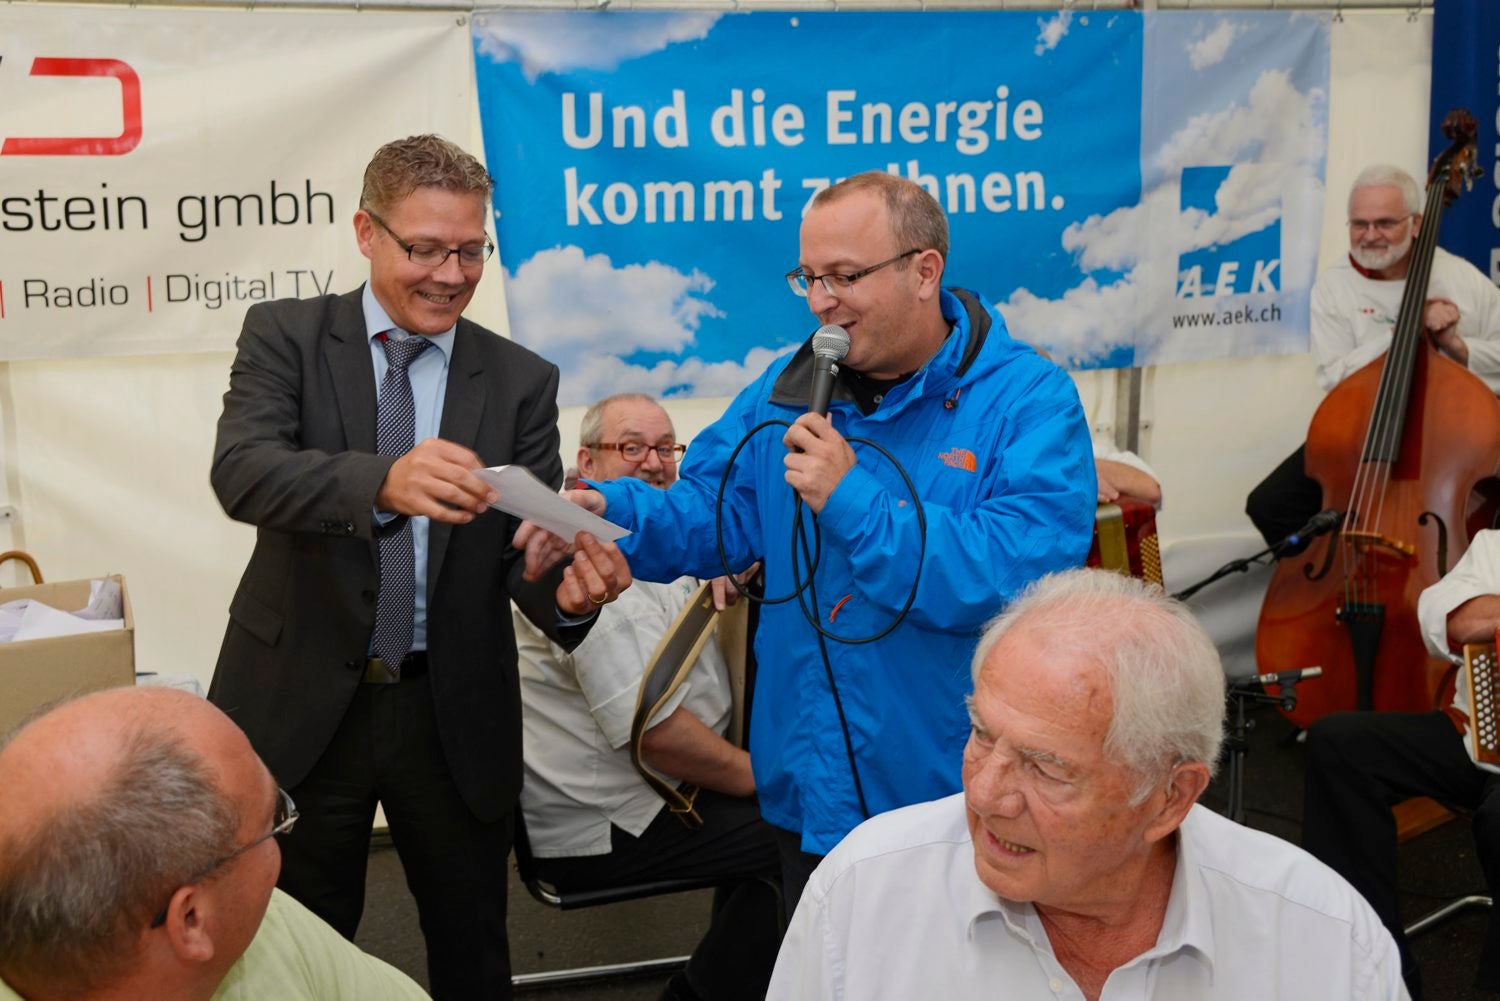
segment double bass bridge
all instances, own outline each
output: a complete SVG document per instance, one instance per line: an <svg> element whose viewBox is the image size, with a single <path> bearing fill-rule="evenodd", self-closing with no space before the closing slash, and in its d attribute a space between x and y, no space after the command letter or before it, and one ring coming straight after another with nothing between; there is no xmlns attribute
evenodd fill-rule
<svg viewBox="0 0 1500 1001"><path fill-rule="evenodd" d="M1356 557L1375 556L1406 561L1414 560L1417 550L1414 544L1393 538L1378 532L1345 530L1341 536L1341 540L1348 549L1352 549Z"/></svg>

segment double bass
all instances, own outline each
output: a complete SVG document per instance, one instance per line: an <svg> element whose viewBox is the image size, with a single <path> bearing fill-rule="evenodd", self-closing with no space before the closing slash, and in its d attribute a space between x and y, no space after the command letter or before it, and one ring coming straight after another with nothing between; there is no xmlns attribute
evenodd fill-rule
<svg viewBox="0 0 1500 1001"><path fill-rule="evenodd" d="M1355 709L1427 711L1439 706L1452 686L1453 665L1427 653L1416 616L1417 597L1461 556L1475 532L1492 524L1500 506L1500 402L1480 378L1437 350L1423 332L1423 316L1442 210L1475 175L1475 121L1466 111L1455 110L1446 117L1442 130L1452 144L1434 162L1392 341L1387 353L1349 376L1328 394L1311 421L1305 453L1306 472L1322 487L1323 507L1343 513L1334 533L1317 538L1301 557L1280 560L1264 599L1256 635L1257 662L1262 673L1320 665L1323 677L1299 686L1297 708L1286 715L1303 728L1332 711Z"/></svg>

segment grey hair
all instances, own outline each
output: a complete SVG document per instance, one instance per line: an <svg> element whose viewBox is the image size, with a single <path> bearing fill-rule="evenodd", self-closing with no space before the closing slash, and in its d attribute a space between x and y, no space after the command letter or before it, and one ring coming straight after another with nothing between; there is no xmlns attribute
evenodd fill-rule
<svg viewBox="0 0 1500 1001"><path fill-rule="evenodd" d="M598 401L588 408L580 422L579 439L580 447L593 448L602 442L604 416L610 405L621 402L640 402L660 406L660 402L648 394L633 392L626 392L609 396Z"/></svg>
<svg viewBox="0 0 1500 1001"><path fill-rule="evenodd" d="M1367 167L1357 176L1350 189L1350 199L1359 190L1375 187L1395 187L1400 191L1408 212L1418 214L1423 213L1424 205L1421 188L1409 173L1396 166L1385 164L1375 164Z"/></svg>
<svg viewBox="0 0 1500 1001"><path fill-rule="evenodd" d="M898 253L913 248L921 250L931 249L937 251L946 262L949 249L948 221L941 206L927 189L912 181L881 171L868 171L848 178L818 192L812 200L811 207L818 207L860 191L871 191L880 195L885 202ZM903 259L895 266L904 269L909 262Z"/></svg>
<svg viewBox="0 0 1500 1001"><path fill-rule="evenodd" d="M476 158L448 140L433 134L425 134L392 141L379 148L366 168L359 204L362 209L383 213L417 189L431 187L458 193L472 193L488 198L494 183L485 168Z"/></svg>
<svg viewBox="0 0 1500 1001"><path fill-rule="evenodd" d="M989 653L1006 634L1022 622L1104 668L1110 680L1114 711L1104 745L1105 752L1141 777L1131 801L1138 805L1174 764L1199 761L1215 771L1224 734L1225 684L1219 655L1206 633L1183 604L1166 596L1158 586L1106 570L1077 569L1047 575L1032 584L987 626L973 656L972 671L976 684Z"/></svg>
<svg viewBox="0 0 1500 1001"><path fill-rule="evenodd" d="M180 886L199 879L232 851L243 818L215 785L210 770L200 756L159 724L143 724L126 739L121 759L89 798L70 804L0 844L0 975L14 982L44 983L62 990L92 990L125 974L133 960L136 938Z"/></svg>

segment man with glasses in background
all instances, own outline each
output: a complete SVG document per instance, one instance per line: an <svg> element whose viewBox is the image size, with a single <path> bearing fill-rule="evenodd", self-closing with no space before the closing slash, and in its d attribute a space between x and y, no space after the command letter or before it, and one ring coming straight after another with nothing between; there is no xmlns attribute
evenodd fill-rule
<svg viewBox="0 0 1500 1001"><path fill-rule="evenodd" d="M1373 165L1362 171L1353 183L1348 200L1349 253L1347 259L1321 272L1313 288L1311 307L1311 346L1318 384L1325 393L1388 350L1405 288L1414 241L1422 226L1423 192L1409 174L1395 166ZM1500 393L1500 289L1468 261L1436 247L1422 322L1435 347L1482 378L1494 390ZM1322 506L1321 487L1304 473L1304 447L1300 447L1254 488L1247 500L1245 512L1271 546L1299 530ZM1301 546L1287 549L1286 556L1302 550Z"/></svg>
<svg viewBox="0 0 1500 1001"><path fill-rule="evenodd" d="M122 688L80 697L32 719L0 745L0 1001L129 998L307 1001L418 999L427 997L407 976L359 950L275 885L280 865L279 841L300 818L288 794L280 789L243 734L221 711L197 696L165 688Z"/></svg>
<svg viewBox="0 0 1500 1001"><path fill-rule="evenodd" d="M492 249L485 227L491 179L476 158L430 134L388 143L367 166L353 230L371 272L368 284L348 294L255 304L246 314L219 426L210 480L228 515L257 526L257 544L234 599L209 697L243 727L256 749L307 814L286 840L280 886L350 939L362 918L367 857L376 805L381 804L419 911L433 995L441 999L509 998L511 989L505 921L508 856L521 777L520 709L510 599L565 648L581 640L596 612L630 582L617 549L584 536L570 565L528 570L512 543L516 519L486 509L498 495L473 472L480 467L518 463L554 486L561 484L555 365L463 318Z"/></svg>
<svg viewBox="0 0 1500 1001"><path fill-rule="evenodd" d="M563 893L677 878L715 877L726 883L715 895L710 924L684 971L674 975L662 997L674 1000L757 1001L764 997L780 941L777 847L770 829L760 818L749 754L724 738L734 707L729 668L715 640L706 643L684 682L651 720L642 740L642 762L673 786L686 782L699 790L691 803L703 826L691 828L635 770L629 746L642 675L657 645L701 585L699 579L684 576L670 583L638 582L602 611L588 637L569 653L515 612L523 710L525 778L520 802L538 874ZM666 411L650 396L620 393L592 405L582 418L577 463L580 476L595 483L631 477L663 491L675 483L682 446Z"/></svg>
<svg viewBox="0 0 1500 1001"><path fill-rule="evenodd" d="M870 171L828 187L814 198L800 226L800 261L785 278L821 324L841 326L849 338L826 416L808 412L815 366L811 339L742 392L721 419L696 436L677 483L663 492L629 477L569 494L574 501L636 532L620 542L636 576L652 581L723 573L717 538L721 537L731 570L764 559L766 601L756 633L757 675L749 744L762 815L778 832L786 907L791 910L817 861L867 816L958 791L955 769L969 728L962 701L971 683L962 669L984 624L1030 581L1049 571L1081 564L1089 547L1097 495L1088 430L1074 385L1063 370L1008 335L1002 317L977 294L941 285L949 250L947 219L934 197L914 182ZM793 568L793 492L802 502L806 539ZM769 420L789 424L755 433L733 462L730 454L751 429ZM716 525L716 498L726 469L721 522ZM797 580L810 577L814 584L796 599ZM877 442L896 463L855 437Z"/></svg>

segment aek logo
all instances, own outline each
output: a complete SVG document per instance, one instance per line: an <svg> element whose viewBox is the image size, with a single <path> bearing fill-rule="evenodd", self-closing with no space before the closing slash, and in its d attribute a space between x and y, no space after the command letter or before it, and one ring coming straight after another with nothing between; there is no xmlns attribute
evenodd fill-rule
<svg viewBox="0 0 1500 1001"><path fill-rule="evenodd" d="M1279 217L1261 229L1223 244L1217 244L1181 255L1178 260L1176 290L1177 299L1188 299L1280 291L1280 270L1281 224ZM1184 167L1181 177L1180 210L1184 215L1195 212L1211 217L1220 213L1218 198L1231 169L1228 165L1212 167Z"/></svg>
<svg viewBox="0 0 1500 1001"><path fill-rule="evenodd" d="M122 131L116 136L63 137L10 136L0 143L0 156L84 155L89 156L109 156L125 154L136 148L142 137L141 85L138 75L130 65L118 59L38 57L33 60L29 73L32 77L112 77L119 81L122 118Z"/></svg>

